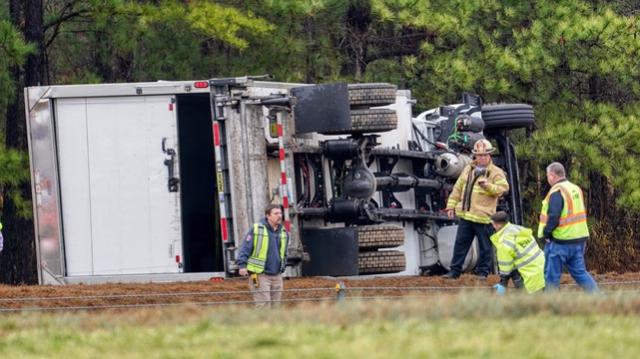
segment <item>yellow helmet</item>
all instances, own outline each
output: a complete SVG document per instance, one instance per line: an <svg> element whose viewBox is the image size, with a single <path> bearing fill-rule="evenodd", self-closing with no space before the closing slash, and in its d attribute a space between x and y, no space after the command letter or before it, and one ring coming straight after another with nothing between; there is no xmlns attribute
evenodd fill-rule
<svg viewBox="0 0 640 359"><path fill-rule="evenodd" d="M474 147L472 151L473 154L489 154L494 153L495 149L491 143L491 142L485 139L481 139L477 141L476 141L474 145Z"/></svg>

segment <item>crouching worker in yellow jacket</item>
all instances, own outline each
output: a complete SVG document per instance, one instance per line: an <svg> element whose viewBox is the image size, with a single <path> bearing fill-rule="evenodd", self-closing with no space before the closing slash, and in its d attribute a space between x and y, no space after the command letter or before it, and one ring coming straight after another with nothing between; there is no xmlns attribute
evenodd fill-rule
<svg viewBox="0 0 640 359"><path fill-rule="evenodd" d="M510 223L508 215L505 211L500 211L491 216L491 220L496 233L489 238L496 248L499 273L501 279L500 284L495 285L498 294L504 294L508 280L512 275L514 271L518 271L523 279L525 289L529 294L545 288L544 271L545 258L533 235L532 230L527 228Z"/></svg>

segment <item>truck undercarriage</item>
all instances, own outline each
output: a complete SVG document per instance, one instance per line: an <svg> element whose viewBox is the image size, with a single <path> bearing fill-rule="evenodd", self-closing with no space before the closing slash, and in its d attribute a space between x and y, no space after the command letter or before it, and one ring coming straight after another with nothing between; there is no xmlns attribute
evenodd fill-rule
<svg viewBox="0 0 640 359"><path fill-rule="evenodd" d="M280 131L256 131L256 137L237 138L241 142L260 143L266 132L267 141L262 163L257 159L258 169L278 165L283 171L267 179L272 196L268 201L288 204L293 242L289 252L289 263L292 267L291 275L331 275L336 276L390 273L436 273L449 267L457 222L447 218L443 210L452 187L465 165L471 162L471 148L478 139L487 138L495 142L499 151L493 161L505 170L512 189L500 201L499 207L508 211L516 224L522 222L517 163L513 146L508 137L508 130L534 125L533 109L525 104L483 105L480 97L464 93L462 103L426 111L415 118L410 118L412 102L409 91L398 91L392 84L335 84L294 87L279 95L248 97L234 95L230 85L218 83L219 94L213 100L220 112L216 120L221 128L226 125L223 113L250 112L250 106L238 111L242 103L256 104L253 110L264 113L265 128L281 125ZM233 273L235 246L231 240L227 246L228 270ZM476 262L475 246L468 255L466 267L471 269ZM270 137L280 139L281 147L269 142ZM238 200L228 193L232 204Z"/></svg>

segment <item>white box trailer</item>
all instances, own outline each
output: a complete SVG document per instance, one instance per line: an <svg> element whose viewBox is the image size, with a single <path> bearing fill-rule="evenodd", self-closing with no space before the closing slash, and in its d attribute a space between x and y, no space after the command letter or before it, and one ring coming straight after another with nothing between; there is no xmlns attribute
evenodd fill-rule
<svg viewBox="0 0 640 359"><path fill-rule="evenodd" d="M41 87L25 89L28 119L40 283L107 280L126 275L127 280L163 280L184 276L185 269L195 273L187 277L191 279L220 275L225 270L221 264L221 248L216 247L214 221L203 216L214 216L213 145L210 138L208 145L193 147L205 131L210 135L211 122L208 90L185 91L186 83L154 83ZM186 154L212 163L185 168L182 176L180 156L168 154L177 150L179 124L182 138L181 149ZM169 188L169 169L174 169L171 178L179 178L192 188L199 187L198 193L190 193L189 189L180 192ZM203 115L194 115L187 112L203 111ZM185 263L185 254L190 255L189 263ZM184 110L178 107L184 101ZM180 115L186 119L179 123Z"/></svg>
<svg viewBox="0 0 640 359"><path fill-rule="evenodd" d="M260 219L267 203L283 203L291 236L287 275L352 275L376 273L413 274L448 266L456 225L438 212L467 155L437 148L438 131L461 113L482 119L481 105L470 98L457 105L442 107L412 119L410 92L387 84L351 85L342 84L310 85L268 82L244 77L193 81L32 87L25 89L39 281L44 284L193 280L236 274L236 245L251 223ZM505 129L529 125L528 119L516 118L506 125L497 120L504 119L498 108L485 113L499 123L492 133L502 152L497 161L508 171L514 189L503 203L518 219L520 207L515 157ZM475 249L468 256L468 268L475 264Z"/></svg>

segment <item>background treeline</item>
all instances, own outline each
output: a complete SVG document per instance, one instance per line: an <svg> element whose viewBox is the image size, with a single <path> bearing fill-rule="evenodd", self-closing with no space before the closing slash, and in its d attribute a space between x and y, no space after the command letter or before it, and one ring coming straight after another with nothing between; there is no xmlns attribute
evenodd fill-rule
<svg viewBox="0 0 640 359"><path fill-rule="evenodd" d="M416 111L458 101L463 90L481 94L487 102L528 102L536 107L537 131L518 134L518 150L528 223L535 223L541 199L547 189L544 167L555 159L567 164L571 179L586 189L593 237L587 255L589 268L599 271L640 271L640 241L637 237L640 221L640 65L640 41L639 2L631 0L604 1L422 0L155 0L10 0L0 3L0 136L0 186L4 199L5 250L0 256L0 281L9 283L36 282L25 127L23 87L36 85L197 79L270 73L279 81L314 82L390 82L411 90L417 100Z"/></svg>

